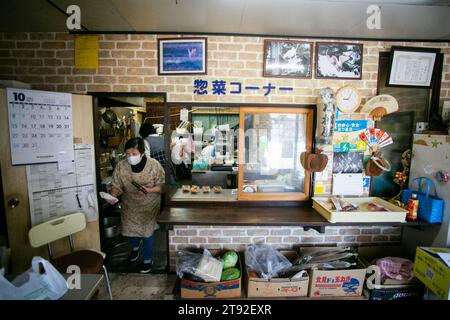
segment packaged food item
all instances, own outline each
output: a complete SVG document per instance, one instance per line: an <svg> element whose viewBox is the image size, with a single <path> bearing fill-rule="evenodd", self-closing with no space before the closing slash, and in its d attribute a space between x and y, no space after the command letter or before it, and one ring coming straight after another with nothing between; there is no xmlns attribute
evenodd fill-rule
<svg viewBox="0 0 450 320"><path fill-rule="evenodd" d="M222 191L222 187L220 186L214 186L213 191L214 189L214 193L221 193Z"/></svg>
<svg viewBox="0 0 450 320"><path fill-rule="evenodd" d="M368 205L368 209L372 211L378 211L376 212L383 211L390 211L383 206L377 204L373 202L369 202Z"/></svg>
<svg viewBox="0 0 450 320"><path fill-rule="evenodd" d="M182 192L186 193L190 191L190 185L183 185L182 188Z"/></svg>
<svg viewBox="0 0 450 320"><path fill-rule="evenodd" d="M190 190L192 194L197 194L199 190L199 187L195 185L192 185Z"/></svg>
<svg viewBox="0 0 450 320"><path fill-rule="evenodd" d="M184 251L179 252L179 257L176 268L177 275L181 278L188 275L206 282L212 282L219 281L222 273L222 269L223 265L221 261L213 257L209 251L206 248L203 253L195 253Z"/></svg>
<svg viewBox="0 0 450 320"><path fill-rule="evenodd" d="M419 201L417 198L417 194L412 194L411 198L408 201L408 208L407 219L413 221L417 220L418 210L419 205Z"/></svg>
<svg viewBox="0 0 450 320"><path fill-rule="evenodd" d="M203 186L202 189L203 193L210 193L211 189L210 191L210 186Z"/></svg>

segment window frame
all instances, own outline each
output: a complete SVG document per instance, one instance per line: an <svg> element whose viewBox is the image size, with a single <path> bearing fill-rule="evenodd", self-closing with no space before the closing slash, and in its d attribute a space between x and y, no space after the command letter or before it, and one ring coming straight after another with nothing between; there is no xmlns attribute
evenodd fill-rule
<svg viewBox="0 0 450 320"><path fill-rule="evenodd" d="M245 143L241 143L245 140L245 134L243 130L239 130L239 141L238 146L239 150L238 155L239 155L238 162L238 201L242 200L255 201L263 201L268 198L271 201L304 201L309 199L309 189L311 181L311 176L305 169L305 175L304 192L276 193L247 193L243 192L244 169L244 165L243 161L245 156ZM306 151L311 151L312 147L312 135L313 115L312 110L308 109L290 108L271 108L249 107L240 107L240 114L239 129L244 128L245 115L246 113L255 114L268 114L273 113L296 114L302 114L306 115Z"/></svg>
<svg viewBox="0 0 450 320"><path fill-rule="evenodd" d="M267 199L268 193L262 195L261 199L256 200L252 199L239 199L239 189L236 201L230 201L226 202L220 201L195 201L171 200L172 192L170 182L169 166L170 156L170 142L171 132L169 132L169 117L171 108L186 108L188 109L206 107L214 107L218 108L222 107L239 108L239 118L243 114L242 110L248 108L255 108L262 113L273 112L279 112L287 110L293 113L302 113L307 114L307 151L313 151L315 141L314 136L316 113L316 104L285 104L223 103L191 102L168 102L165 104L164 121L164 133L166 145L166 162L165 169L166 173L165 194L165 200L166 206L172 207L213 206L235 206L239 207L258 206L283 207L303 206L309 203L312 192L312 181L311 172L305 171L305 183L304 194L295 193L296 197L288 196L281 196L274 199ZM241 165L239 162L238 183L239 188L239 177L241 169ZM238 151L241 147L241 137L239 137L238 146ZM239 161L241 156L239 150ZM242 124L239 124L240 129ZM191 113L189 117L191 120Z"/></svg>

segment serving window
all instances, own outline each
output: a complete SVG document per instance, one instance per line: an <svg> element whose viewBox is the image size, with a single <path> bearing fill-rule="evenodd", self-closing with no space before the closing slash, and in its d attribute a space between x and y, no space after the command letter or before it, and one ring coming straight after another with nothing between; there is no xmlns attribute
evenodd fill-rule
<svg viewBox="0 0 450 320"><path fill-rule="evenodd" d="M312 147L313 108L309 107L257 107L251 106L192 104L188 105L178 104L170 104L166 113L166 136L169 140L166 146L169 161L166 165L167 188L169 203L177 204L181 203L194 204L199 202L224 203L267 201L300 201L307 200L309 196L310 177L300 164L300 155Z"/></svg>

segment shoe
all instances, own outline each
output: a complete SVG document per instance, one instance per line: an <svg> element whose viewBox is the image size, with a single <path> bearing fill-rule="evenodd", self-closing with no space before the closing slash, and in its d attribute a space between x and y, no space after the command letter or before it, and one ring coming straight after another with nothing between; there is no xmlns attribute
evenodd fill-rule
<svg viewBox="0 0 450 320"><path fill-rule="evenodd" d="M130 258L129 258L131 262L134 262L138 260L140 255L140 251L143 243L142 244L142 240L139 244L139 245L138 249L134 250L133 248L131 252Z"/></svg>
<svg viewBox="0 0 450 320"><path fill-rule="evenodd" d="M153 263L153 261L149 262L151 263L146 263L144 262L141 267L140 269L140 273L150 273L152 269Z"/></svg>
<svg viewBox="0 0 450 320"><path fill-rule="evenodd" d="M131 254L129 259L130 259L131 262L134 262L138 260L139 258L140 252L139 248L138 250L132 250Z"/></svg>

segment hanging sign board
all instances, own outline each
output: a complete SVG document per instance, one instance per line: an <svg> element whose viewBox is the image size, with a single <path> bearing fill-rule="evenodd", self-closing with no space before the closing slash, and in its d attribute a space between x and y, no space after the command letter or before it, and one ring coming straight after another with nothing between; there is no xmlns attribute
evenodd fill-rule
<svg viewBox="0 0 450 320"><path fill-rule="evenodd" d="M73 147L72 104L72 94L32 90L7 88L9 126L12 165L18 165L42 163L57 162L62 157L66 163L74 160Z"/></svg>

